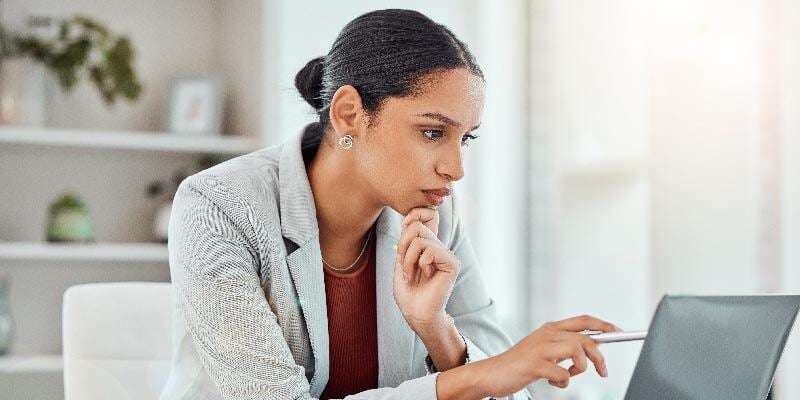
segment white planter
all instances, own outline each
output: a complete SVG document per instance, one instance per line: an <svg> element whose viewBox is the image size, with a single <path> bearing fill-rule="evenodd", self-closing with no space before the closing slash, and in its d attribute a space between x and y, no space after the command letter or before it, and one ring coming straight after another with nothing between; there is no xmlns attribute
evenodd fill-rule
<svg viewBox="0 0 800 400"><path fill-rule="evenodd" d="M44 124L45 112L45 87L46 69L41 64L27 58L0 58L0 125L28 126L39 127Z"/></svg>
<svg viewBox="0 0 800 400"><path fill-rule="evenodd" d="M163 242L166 242L168 237L168 226L171 214L172 202L168 201L161 204L156 213L154 218L153 231L156 240Z"/></svg>

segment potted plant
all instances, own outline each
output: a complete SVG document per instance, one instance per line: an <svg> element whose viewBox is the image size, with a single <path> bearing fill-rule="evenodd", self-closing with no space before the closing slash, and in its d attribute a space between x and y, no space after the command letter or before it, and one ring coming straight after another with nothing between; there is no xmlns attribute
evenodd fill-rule
<svg viewBox="0 0 800 400"><path fill-rule="evenodd" d="M41 124L41 104L44 96L42 79L32 66L42 67L56 78L63 91L70 92L84 77L92 82L107 105L113 105L119 96L131 101L138 99L142 91L142 86L133 68L134 54L132 44L128 37L114 34L103 24L87 16L76 15L66 18L32 17L29 21L30 33L17 33L8 31L0 23L0 93L4 93L1 104L6 104L5 110L0 105L0 123ZM31 101L39 101L38 109L32 113L19 112L24 106L37 108L37 104L31 105Z"/></svg>
<svg viewBox="0 0 800 400"><path fill-rule="evenodd" d="M49 213L47 229L47 242L74 242L91 243L95 242L94 227L86 205L76 193L68 192L62 194L51 203L49 207Z"/></svg>

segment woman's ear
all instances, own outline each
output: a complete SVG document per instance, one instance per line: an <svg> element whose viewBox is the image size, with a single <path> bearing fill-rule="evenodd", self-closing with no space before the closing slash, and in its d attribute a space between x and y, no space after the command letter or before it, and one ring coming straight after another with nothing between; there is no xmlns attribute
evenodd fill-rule
<svg viewBox="0 0 800 400"><path fill-rule="evenodd" d="M329 111L329 115L330 123L337 135L344 135L349 134L355 137L361 136L366 125L364 119L366 117L360 95L353 85L345 85L338 88L332 99Z"/></svg>

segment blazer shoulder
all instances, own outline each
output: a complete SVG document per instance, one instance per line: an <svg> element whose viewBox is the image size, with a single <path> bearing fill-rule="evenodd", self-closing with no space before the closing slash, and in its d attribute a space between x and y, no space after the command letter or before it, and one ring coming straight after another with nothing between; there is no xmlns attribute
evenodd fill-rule
<svg viewBox="0 0 800 400"><path fill-rule="evenodd" d="M228 160L185 178L179 186L172 208L203 207L190 212L198 214L207 214L211 212L205 204L185 201L184 196L190 198L199 196L203 198L221 213L227 216L245 235L253 246L260 248L266 243L261 243L264 237L280 237L280 200L278 174L281 146L275 146L266 148Z"/></svg>
<svg viewBox="0 0 800 400"><path fill-rule="evenodd" d="M276 195L279 189L278 178L278 168L282 145L264 148L250 153L233 158L196 173L184 179L179 186L179 191L183 186L188 186L210 199L218 206L224 209L229 206L242 206L242 201L250 204L254 202L272 198L278 199Z"/></svg>

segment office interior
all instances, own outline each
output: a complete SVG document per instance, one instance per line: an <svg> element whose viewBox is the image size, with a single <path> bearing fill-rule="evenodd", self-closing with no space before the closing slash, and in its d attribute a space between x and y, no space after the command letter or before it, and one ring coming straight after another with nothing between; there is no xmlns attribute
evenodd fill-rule
<svg viewBox="0 0 800 400"><path fill-rule="evenodd" d="M9 31L57 35L57 28L30 26L31 17L65 18L82 14L129 38L142 91L136 100L118 99L110 106L87 75L66 93L52 73L35 61L0 58L1 96L33 96L35 117L0 124L0 274L6 283L0 302L13 319L14 338L0 361L0 394L7 399L64 399L63 308L64 291L75 285L106 282L170 282L167 246L158 233L177 181L216 163L290 140L315 116L294 88L294 75L308 60L325 54L341 28L358 15L379 8L412 8L447 26L469 46L486 76L486 100L478 139L465 150L465 178L456 184L461 215L478 257L487 290L498 306L498 320L515 342L546 322L588 313L630 330L647 329L660 298L666 294L723 295L800 293L800 0L655 1L643 0L366 1L196 0L1 0L0 23ZM535 398L551 400L622 400L643 342L604 344L609 378L586 373L572 379L566 390L537 381ZM178 83L194 78L207 82L221 79L219 132L199 135L171 133L170 111ZM66 193L76 196L86 208L96 242L88 246L71 246L47 241L51 206ZM794 332L778 367L771 396L776 400L800 399L800 341ZM166 359L161 360L146 384L163 385ZM34 89L15 84L30 78Z"/></svg>

